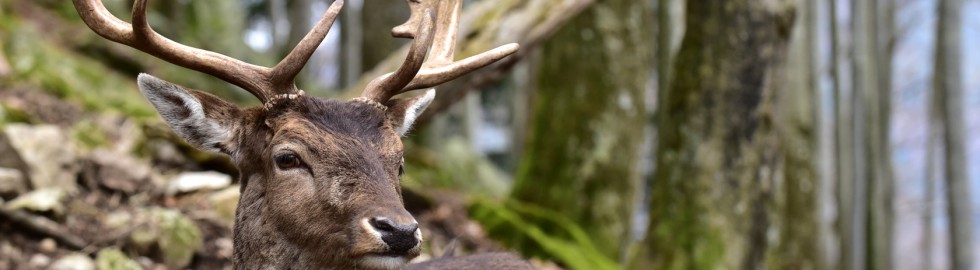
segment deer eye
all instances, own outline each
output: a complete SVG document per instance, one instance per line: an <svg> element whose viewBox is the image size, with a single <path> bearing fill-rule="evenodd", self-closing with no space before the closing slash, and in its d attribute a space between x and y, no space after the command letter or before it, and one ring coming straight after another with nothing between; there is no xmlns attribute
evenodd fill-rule
<svg viewBox="0 0 980 270"><path fill-rule="evenodd" d="M275 161L277 166L280 170L287 170L297 168L303 166L302 162L298 156L294 154L284 154L275 157Z"/></svg>

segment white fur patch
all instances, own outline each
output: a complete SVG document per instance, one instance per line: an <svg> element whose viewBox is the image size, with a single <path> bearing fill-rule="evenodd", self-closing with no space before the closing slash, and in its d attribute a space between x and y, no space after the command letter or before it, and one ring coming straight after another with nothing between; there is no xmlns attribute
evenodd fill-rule
<svg viewBox="0 0 980 270"><path fill-rule="evenodd" d="M399 136L404 136L411 128L414 122L431 103L435 97L435 89L428 89L426 93L413 104L407 108L407 110L404 115L403 122L396 130Z"/></svg>
<svg viewBox="0 0 980 270"><path fill-rule="evenodd" d="M404 257L379 256L377 255L368 255L361 258L359 262L359 266L365 267L371 269L399 269L410 261Z"/></svg>
<svg viewBox="0 0 980 270"><path fill-rule="evenodd" d="M160 115L177 134L199 149L216 153L222 153L220 148L215 146L227 143L233 138L229 127L224 127L217 121L207 118L201 102L187 91L173 84L141 72L138 77L138 84L142 93L156 109ZM176 104L173 99L167 97L177 97L181 102ZM180 115L183 111L189 112L188 116Z"/></svg>

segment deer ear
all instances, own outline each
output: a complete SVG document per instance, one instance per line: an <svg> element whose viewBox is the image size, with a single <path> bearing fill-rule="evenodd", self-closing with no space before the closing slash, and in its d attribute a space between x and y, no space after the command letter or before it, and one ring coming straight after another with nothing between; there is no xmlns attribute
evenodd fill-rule
<svg viewBox="0 0 980 270"><path fill-rule="evenodd" d="M388 111L387 109L388 115L396 132L400 136L405 136L412 126L415 121L431 103L435 97L435 89L430 89L424 94L416 97L392 100L387 103Z"/></svg>
<svg viewBox="0 0 980 270"><path fill-rule="evenodd" d="M236 136L241 127L242 111L235 105L222 100L215 96L199 91L187 89L178 85L170 83L147 74L139 74L138 79L138 84L142 93L156 109L159 114L176 133L189 143L202 150L217 153L232 154L237 147Z"/></svg>

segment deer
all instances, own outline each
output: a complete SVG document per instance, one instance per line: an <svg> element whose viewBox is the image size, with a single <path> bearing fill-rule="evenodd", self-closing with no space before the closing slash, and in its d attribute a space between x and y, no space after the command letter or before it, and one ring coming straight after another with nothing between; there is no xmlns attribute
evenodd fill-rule
<svg viewBox="0 0 980 270"><path fill-rule="evenodd" d="M459 61L453 60L462 0L406 0L411 10L409 21L392 29L392 36L413 39L404 62L397 70L373 79L358 97L348 100L330 99L307 95L295 85L295 78L324 39L344 4L344 0L335 0L309 33L275 66L267 67L250 64L225 55L180 44L155 32L146 19L147 0L135 0L130 24L111 14L100 0L71 0L87 27L104 38L133 48L175 65L207 74L241 88L259 99L261 106L242 108L207 92L188 88L142 73L136 78L140 91L177 135L198 149L228 156L240 172L241 193L233 227L234 254L232 260L236 269L394 269L402 267L420 254L422 235L417 222L404 206L400 182L404 162L402 138L435 97L434 87L496 62L516 52L520 45L507 44ZM442 258L407 266L413 269L532 269L527 262L510 253L488 253L465 256ZM412 97L393 98L400 94L428 88L423 94Z"/></svg>

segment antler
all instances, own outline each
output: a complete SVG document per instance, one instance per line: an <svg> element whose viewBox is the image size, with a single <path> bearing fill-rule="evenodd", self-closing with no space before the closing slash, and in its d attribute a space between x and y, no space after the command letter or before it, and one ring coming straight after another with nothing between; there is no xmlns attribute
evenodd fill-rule
<svg viewBox="0 0 980 270"><path fill-rule="evenodd" d="M411 16L406 23L396 27L392 31L392 35L396 37L411 38L415 39L409 52L409 56L398 71L384 75L372 81L361 96L383 103L395 95L413 90L432 87L452 80L486 66L514 53L519 49L519 45L515 43L504 45L494 49L454 63L455 48L462 4L462 0L406 0L411 7ZM425 27L427 21L432 21L432 9L436 10L437 19L434 38L431 35L429 27ZM427 49L430 55L428 61L422 62ZM413 29L414 25L420 25Z"/></svg>
<svg viewBox="0 0 980 270"><path fill-rule="evenodd" d="M299 91L294 82L295 78L324 39L343 5L344 0L336 0L330 7L317 24L281 62L271 68L250 64L222 54L183 45L160 35L149 26L146 16L147 0L136 0L132 13L132 24L126 23L110 13L100 0L73 0L74 6L85 23L94 31L105 38L137 49L173 64L211 75L242 88L254 95L264 103L280 94L295 93Z"/></svg>

